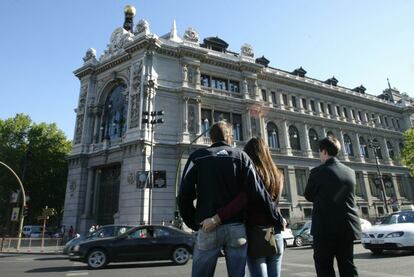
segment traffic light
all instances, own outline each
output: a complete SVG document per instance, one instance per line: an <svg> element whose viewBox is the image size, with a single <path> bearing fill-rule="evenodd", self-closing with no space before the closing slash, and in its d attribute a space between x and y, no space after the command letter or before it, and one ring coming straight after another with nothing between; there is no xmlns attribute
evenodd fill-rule
<svg viewBox="0 0 414 277"><path fill-rule="evenodd" d="M26 206L28 205L24 206L23 212L23 216L26 217L28 216L28 206Z"/></svg>

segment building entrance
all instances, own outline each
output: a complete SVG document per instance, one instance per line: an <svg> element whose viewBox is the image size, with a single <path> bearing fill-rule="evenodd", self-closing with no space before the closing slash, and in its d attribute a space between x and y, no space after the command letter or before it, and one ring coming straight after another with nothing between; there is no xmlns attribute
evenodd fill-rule
<svg viewBox="0 0 414 277"><path fill-rule="evenodd" d="M121 165L117 165L115 166L109 167L101 169L101 174L99 182L99 197L98 201L97 224L100 225L106 225L114 223L114 215L118 210L119 199L120 179Z"/></svg>

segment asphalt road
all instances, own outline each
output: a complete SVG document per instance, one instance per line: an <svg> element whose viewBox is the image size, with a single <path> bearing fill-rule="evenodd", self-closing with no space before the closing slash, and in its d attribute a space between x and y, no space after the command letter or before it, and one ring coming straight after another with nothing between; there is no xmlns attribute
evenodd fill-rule
<svg viewBox="0 0 414 277"><path fill-rule="evenodd" d="M171 277L186 276L190 276L191 268L191 262L184 266L176 266L168 262L148 262L120 264L110 264L106 269L91 271L84 264L76 262L71 262L63 256L57 255L26 255L0 254L0 276L5 277L30 276L43 277L75 276L124 277L147 277L167 276ZM414 272L413 253L400 251L394 252L386 252L381 256L373 256L360 245L355 245L355 260L361 277L365 276L370 277L410 277L414 276ZM286 277L303 276L315 276L311 248L288 248L285 252L282 269L282 276ZM217 265L215 276L227 276L226 271L224 258L220 258Z"/></svg>

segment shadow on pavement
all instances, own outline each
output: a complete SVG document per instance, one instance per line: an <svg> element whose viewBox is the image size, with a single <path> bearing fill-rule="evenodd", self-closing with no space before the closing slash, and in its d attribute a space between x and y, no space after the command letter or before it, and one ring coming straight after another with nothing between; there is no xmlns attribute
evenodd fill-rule
<svg viewBox="0 0 414 277"><path fill-rule="evenodd" d="M34 260L40 261L44 261L59 260L69 260L69 258L64 256L61 256L57 257L47 257L37 258Z"/></svg>
<svg viewBox="0 0 414 277"><path fill-rule="evenodd" d="M105 268L98 270L99 271L109 270L113 269L132 268L156 267L171 266L177 266L172 262L153 262L149 263L130 263L110 264L105 267ZM86 264L84 265L86 266L72 266L52 267L40 268L28 270L24 273L45 273L56 272L81 271L88 270Z"/></svg>
<svg viewBox="0 0 414 277"><path fill-rule="evenodd" d="M381 254L374 254L370 252L360 253L354 254L354 259L369 259L388 258L393 258L407 256L414 255L414 253L407 251L402 250L394 251L388 250L390 251L385 251Z"/></svg>

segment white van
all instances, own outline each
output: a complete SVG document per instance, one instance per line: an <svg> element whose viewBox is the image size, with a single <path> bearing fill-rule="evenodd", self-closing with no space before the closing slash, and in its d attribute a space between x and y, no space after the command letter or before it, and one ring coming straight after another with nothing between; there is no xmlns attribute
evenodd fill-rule
<svg viewBox="0 0 414 277"><path fill-rule="evenodd" d="M42 227L41 225L27 225L23 227L22 233L24 236L25 237L32 237L30 236L34 233L41 233Z"/></svg>

